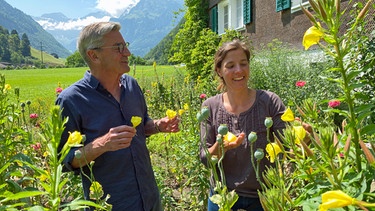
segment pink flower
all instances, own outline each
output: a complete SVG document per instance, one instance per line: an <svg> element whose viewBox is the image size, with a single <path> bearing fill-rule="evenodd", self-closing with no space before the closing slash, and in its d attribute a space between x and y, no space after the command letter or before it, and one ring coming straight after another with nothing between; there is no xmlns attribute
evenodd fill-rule
<svg viewBox="0 0 375 211"><path fill-rule="evenodd" d="M203 99L207 97L207 95L203 93L202 94L201 93L199 97L201 98L199 99Z"/></svg>
<svg viewBox="0 0 375 211"><path fill-rule="evenodd" d="M34 150L39 150L41 147L41 145L38 141L38 143L31 145Z"/></svg>
<svg viewBox="0 0 375 211"><path fill-rule="evenodd" d="M31 113L29 117L32 119L34 119L38 118L38 114L34 113L32 113L32 115Z"/></svg>
<svg viewBox="0 0 375 211"><path fill-rule="evenodd" d="M328 106L332 108L338 107L340 105L340 101L338 100L331 100L328 102Z"/></svg>
<svg viewBox="0 0 375 211"><path fill-rule="evenodd" d="M297 81L295 85L298 87L303 87L306 83L306 81Z"/></svg>
<svg viewBox="0 0 375 211"><path fill-rule="evenodd" d="M64 90L60 87L57 87L55 91L57 92L55 93L60 93Z"/></svg>

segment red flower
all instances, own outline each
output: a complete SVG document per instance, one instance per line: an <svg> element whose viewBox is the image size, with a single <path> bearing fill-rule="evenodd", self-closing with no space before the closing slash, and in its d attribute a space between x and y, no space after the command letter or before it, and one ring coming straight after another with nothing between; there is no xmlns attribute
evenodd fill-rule
<svg viewBox="0 0 375 211"><path fill-rule="evenodd" d="M34 119L38 118L38 114L34 113L32 113L32 115L31 113L29 117L32 119Z"/></svg>
<svg viewBox="0 0 375 211"><path fill-rule="evenodd" d="M303 87L306 83L306 81L297 81L295 85L298 87Z"/></svg>
<svg viewBox="0 0 375 211"><path fill-rule="evenodd" d="M57 92L55 93L60 93L64 90L60 87L57 87L55 91Z"/></svg>
<svg viewBox="0 0 375 211"><path fill-rule="evenodd" d="M35 144L31 145L34 150L39 150L41 148L41 144L39 142L37 143L34 145Z"/></svg>
<svg viewBox="0 0 375 211"><path fill-rule="evenodd" d="M338 100L331 100L328 102L328 106L332 108L338 107L340 105L340 101Z"/></svg>
<svg viewBox="0 0 375 211"><path fill-rule="evenodd" d="M199 99L203 99L207 97L207 95L203 93L202 94L201 93L199 97L201 98Z"/></svg>

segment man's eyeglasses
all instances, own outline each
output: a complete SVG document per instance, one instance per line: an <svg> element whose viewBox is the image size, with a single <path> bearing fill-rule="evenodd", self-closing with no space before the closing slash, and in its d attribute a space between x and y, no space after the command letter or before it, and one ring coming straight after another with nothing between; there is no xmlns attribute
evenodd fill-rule
<svg viewBox="0 0 375 211"><path fill-rule="evenodd" d="M126 46L126 48L128 48L130 44L129 42L124 43L126 44L122 43L119 43L113 46L109 46L99 47L93 48L93 50L101 49L110 48L117 48L118 52L121 54L123 54Z"/></svg>

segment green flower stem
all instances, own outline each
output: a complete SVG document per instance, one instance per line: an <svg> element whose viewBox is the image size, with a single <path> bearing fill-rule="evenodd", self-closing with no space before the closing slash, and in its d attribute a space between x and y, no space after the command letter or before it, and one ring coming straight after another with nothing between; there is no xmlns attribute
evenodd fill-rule
<svg viewBox="0 0 375 211"><path fill-rule="evenodd" d="M345 49L342 50L339 45L337 34L334 34L335 43L334 47L336 51L337 55L336 60L341 76L343 80L343 85L342 83L344 94L345 94L345 98L348 105L349 113L349 132L353 135L353 139L356 155L356 160L357 172L361 172L362 169L361 164L361 150L359 142L359 133L358 135L356 116L354 109L354 99L352 95L350 90L348 77L346 73L347 72L344 66L344 64L342 52L343 50L345 53ZM350 41L351 37L351 33L349 33L349 36L348 38ZM357 20L354 26L356 26Z"/></svg>

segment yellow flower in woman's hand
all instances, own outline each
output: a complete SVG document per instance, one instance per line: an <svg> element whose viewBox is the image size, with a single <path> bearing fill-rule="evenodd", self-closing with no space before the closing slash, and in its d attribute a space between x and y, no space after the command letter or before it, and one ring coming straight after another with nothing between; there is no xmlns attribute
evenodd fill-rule
<svg viewBox="0 0 375 211"><path fill-rule="evenodd" d="M132 116L131 121L132 124L135 129L140 123L141 123L142 119L141 117L137 116Z"/></svg>
<svg viewBox="0 0 375 211"><path fill-rule="evenodd" d="M282 152L280 146L276 143L268 143L266 147L266 151L270 160L271 163L274 163L275 161L276 156L281 152Z"/></svg>
<svg viewBox="0 0 375 211"><path fill-rule="evenodd" d="M321 31L321 26L319 22L318 23L318 27L314 26L310 27L305 33L303 37L303 41L302 43L306 50L313 45L319 43L320 39L322 38L324 34L322 30Z"/></svg>
<svg viewBox="0 0 375 211"><path fill-rule="evenodd" d="M173 119L177 114L177 112L170 109L169 108L166 112L166 114L168 118L169 119Z"/></svg>
<svg viewBox="0 0 375 211"><path fill-rule="evenodd" d="M293 122L295 119L294 115L291 109L290 108L289 106L285 111L283 115L282 114L281 119L285 122Z"/></svg>
<svg viewBox="0 0 375 211"><path fill-rule="evenodd" d="M229 132L227 134L223 136L224 141L231 142L233 142L237 140L237 138L233 133Z"/></svg>
<svg viewBox="0 0 375 211"><path fill-rule="evenodd" d="M75 146L80 145L82 141L86 137L83 135L81 135L81 133L77 131L72 132L74 133L69 132L69 137L67 142L68 146Z"/></svg>
<svg viewBox="0 0 375 211"><path fill-rule="evenodd" d="M293 131L295 138L295 144L300 144L301 142L302 141L303 141L306 135L306 132L304 128L302 127L304 126L293 126Z"/></svg>
<svg viewBox="0 0 375 211"><path fill-rule="evenodd" d="M356 201L357 200L349 196L342 191L341 190L337 190L335 191L329 191L322 194L322 203L319 207L319 211L327 211L328 209L335 208L339 208L354 204L355 204Z"/></svg>

